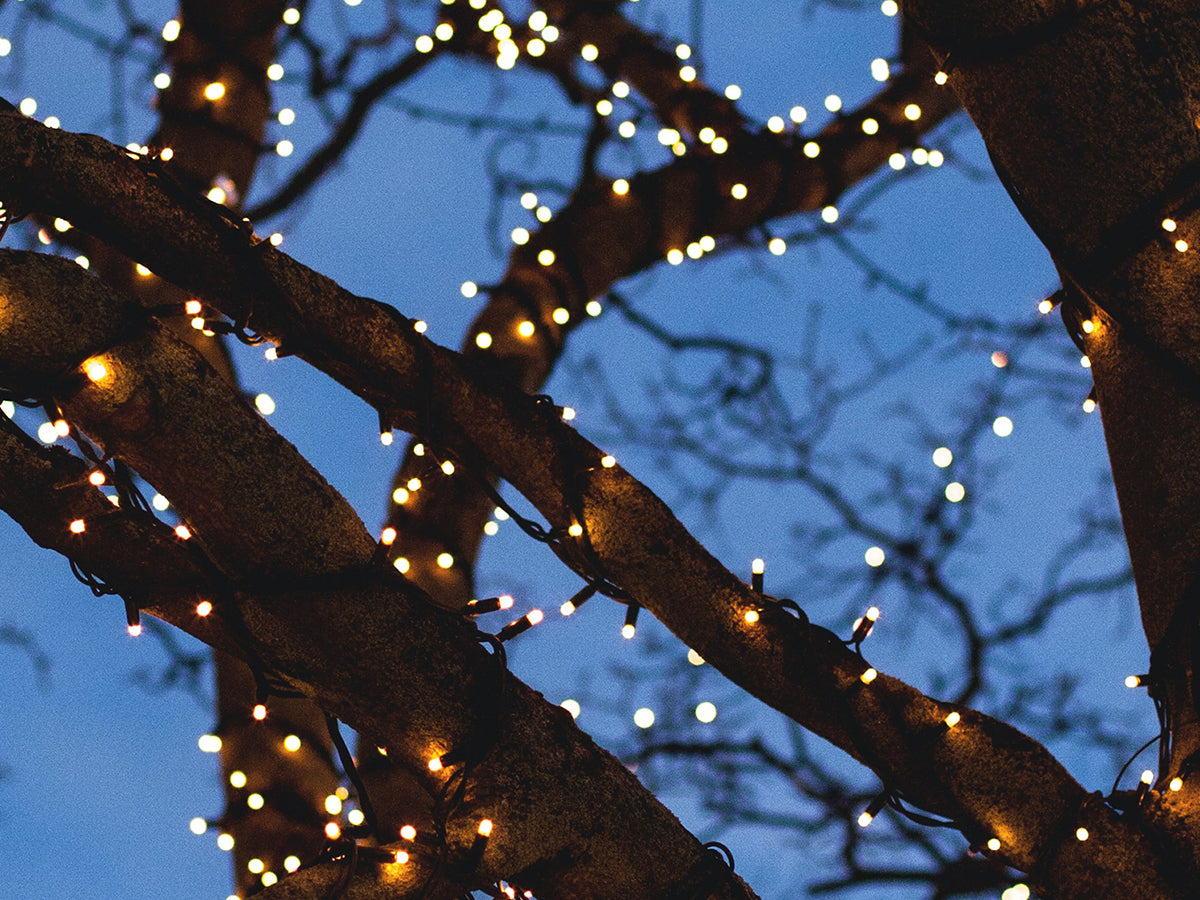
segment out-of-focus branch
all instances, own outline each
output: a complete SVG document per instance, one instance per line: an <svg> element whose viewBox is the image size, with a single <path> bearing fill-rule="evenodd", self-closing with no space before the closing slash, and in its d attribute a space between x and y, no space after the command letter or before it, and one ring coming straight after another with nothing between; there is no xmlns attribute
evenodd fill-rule
<svg viewBox="0 0 1200 900"><path fill-rule="evenodd" d="M46 130L9 115L0 117L0 159L27 159L16 181L10 168L0 168L0 191L51 214L69 213L83 226L145 254L158 270L200 292L239 322L253 312L253 325L378 406L401 427L431 436L469 469L499 473L525 495L560 534L579 524L577 539L556 545L566 562L590 571L597 567L736 683L874 768L888 786L919 806L952 818L973 841L996 835L1006 862L1035 873L1063 897L1078 896L1078 883L1093 892L1098 881L1132 897L1175 896L1141 827L1089 798L1044 748L1012 728L969 709L954 710L885 675L867 676L864 660L823 629L798 621L732 576L687 533L660 500L566 425L545 405L523 394L482 363L433 346L391 309L355 296L268 246L248 247L246 234L168 195L120 152L93 138ZM208 526L206 544L229 528L223 510ZM239 555L249 543L266 548L279 534L236 540ZM290 607L272 610L270 618L293 629ZM1088 841L1068 840L1069 828L1087 827ZM285 654L284 671L303 664L304 655ZM408 642L389 635L389 657ZM155 454L137 453L136 465L154 465ZM181 483L183 473L146 473ZM950 729L943 720L953 710L962 718ZM355 634L379 633L364 621ZM354 678L354 667L337 677ZM302 572L312 561L296 560Z"/></svg>
<svg viewBox="0 0 1200 900"><path fill-rule="evenodd" d="M794 134L736 132L729 137L731 150L723 155L689 154L660 169L630 178L626 193L615 193L611 182L588 181L578 187L567 206L524 245L513 248L506 273L470 327L461 353L489 360L525 390L536 393L548 377L570 332L588 319L588 305L618 281L662 261L670 249L678 253L705 234L718 238L737 236L770 219L831 204L845 190L878 169L894 153L908 146L958 108L956 100L934 82L928 50L913 43L906 51L907 69L860 109L831 123L810 142ZM393 498L386 524L399 532L395 551L410 562L414 578L449 607L458 607L470 599L471 573L485 524L495 505L470 480L442 478L428 458L414 455L411 447L392 482ZM445 551L457 561L452 569L438 568L433 561ZM689 108L724 109L712 96L700 106L689 100ZM913 104L922 111L915 123L904 111ZM873 135L862 129L867 119L877 123ZM550 252L553 263L545 266L543 252ZM710 96L689 89L687 97ZM421 490L409 490L414 478Z"/></svg>

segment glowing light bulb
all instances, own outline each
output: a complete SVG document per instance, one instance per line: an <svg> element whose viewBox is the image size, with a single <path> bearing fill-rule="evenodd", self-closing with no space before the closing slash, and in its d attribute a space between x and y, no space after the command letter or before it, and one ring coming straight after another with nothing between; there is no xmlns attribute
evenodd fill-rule
<svg viewBox="0 0 1200 900"><path fill-rule="evenodd" d="M196 607L196 613L198 616L205 617L211 614L213 610L213 604L209 601L205 600L198 603Z"/></svg>
<svg viewBox="0 0 1200 900"><path fill-rule="evenodd" d="M642 729L648 729L655 723L655 716L653 711L646 707L642 707L635 712L633 717L635 725Z"/></svg>
<svg viewBox="0 0 1200 900"><path fill-rule="evenodd" d="M1076 829L1075 835L1078 841L1083 842L1089 839L1089 833L1087 829L1083 827L1080 827Z"/></svg>
<svg viewBox="0 0 1200 900"><path fill-rule="evenodd" d="M610 455L605 455L601 460L601 466L605 468L613 468L616 464L616 460L614 456Z"/></svg>
<svg viewBox="0 0 1200 900"><path fill-rule="evenodd" d="M956 711L952 711L945 717L944 722L947 728L952 728L958 724L961 720L960 714Z"/></svg>
<svg viewBox="0 0 1200 900"><path fill-rule="evenodd" d="M716 705L708 701L704 701L697 705L694 711L695 717L702 723L708 724L714 721L717 715L717 710Z"/></svg>
<svg viewBox="0 0 1200 900"><path fill-rule="evenodd" d="M69 527L69 531L74 534L82 534L86 529L86 525L83 519L75 519L70 522Z"/></svg>
<svg viewBox="0 0 1200 900"><path fill-rule="evenodd" d="M267 707L263 704L257 704L253 707L251 715L253 719L257 721L263 721L267 716Z"/></svg>
<svg viewBox="0 0 1200 900"><path fill-rule="evenodd" d="M449 552L442 552L437 557L436 561L438 566L443 569L448 569L452 567L454 563L454 557Z"/></svg>
<svg viewBox="0 0 1200 900"><path fill-rule="evenodd" d="M285 737L283 744L284 749L289 752L297 752L301 746L301 740L296 734L292 734Z"/></svg>
<svg viewBox="0 0 1200 900"><path fill-rule="evenodd" d="M572 699L566 699L559 705L571 715L573 719L577 719L582 711L579 703Z"/></svg>
<svg viewBox="0 0 1200 900"><path fill-rule="evenodd" d="M487 837L493 832L493 822L489 819L484 819L479 822L477 832L480 836Z"/></svg>
<svg viewBox="0 0 1200 900"><path fill-rule="evenodd" d="M220 751L222 744L221 738L214 734L203 734L198 740L198 746L201 751L207 753L216 753Z"/></svg>
<svg viewBox="0 0 1200 900"><path fill-rule="evenodd" d="M860 676L860 680L865 684L869 684L875 680L878 676L878 672L873 668L867 668Z"/></svg>
<svg viewBox="0 0 1200 900"><path fill-rule="evenodd" d="M205 87L204 92L204 97L210 101L216 101L221 99L225 96L226 90L224 84L220 82L212 82Z"/></svg>
<svg viewBox="0 0 1200 900"><path fill-rule="evenodd" d="M403 825L399 832L401 838L405 840L411 841L415 839L417 833L415 827L411 825Z"/></svg>
<svg viewBox="0 0 1200 900"><path fill-rule="evenodd" d="M761 617L757 610L751 609L746 612L743 617L745 622L752 625L757 623Z"/></svg>
<svg viewBox="0 0 1200 900"><path fill-rule="evenodd" d="M867 549L864 555L865 561L869 567L877 568L882 565L885 560L885 553L881 547L873 546Z"/></svg>

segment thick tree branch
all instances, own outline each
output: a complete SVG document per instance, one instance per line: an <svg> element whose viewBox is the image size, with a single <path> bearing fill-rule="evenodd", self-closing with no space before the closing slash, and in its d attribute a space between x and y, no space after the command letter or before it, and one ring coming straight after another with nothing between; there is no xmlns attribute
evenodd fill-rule
<svg viewBox="0 0 1200 900"><path fill-rule="evenodd" d="M906 14L956 66L950 82L977 124L1017 206L1053 256L1067 287L1064 321L1094 364L1092 369L1152 662L1151 691L1166 705L1171 759L1160 779L1191 772L1200 749L1200 723L1195 686L1197 621L1200 616L1200 459L1194 450L1200 437L1200 318L1194 298L1200 271L1200 219L1195 212L1200 155L1196 124L1200 15L1193 4L979 2L949 5L936 0L911 0ZM1196 804L1198 787L1185 780L1185 791Z"/></svg>

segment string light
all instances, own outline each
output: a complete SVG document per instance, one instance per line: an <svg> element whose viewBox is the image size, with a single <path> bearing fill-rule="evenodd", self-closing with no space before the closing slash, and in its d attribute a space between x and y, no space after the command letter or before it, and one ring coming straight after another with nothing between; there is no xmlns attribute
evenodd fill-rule
<svg viewBox="0 0 1200 900"><path fill-rule="evenodd" d="M542 610L534 609L525 615L511 622L505 626L496 634L496 638L502 642L509 640L541 622L544 617Z"/></svg>
<svg viewBox="0 0 1200 900"><path fill-rule="evenodd" d="M205 753L216 753L220 751L222 744L221 738L212 733L201 735L198 741L198 746L201 751Z"/></svg>
<svg viewBox="0 0 1200 900"><path fill-rule="evenodd" d="M514 598L506 593L498 596L481 600L472 600L467 604L466 612L471 615L482 615L490 612L507 610L512 608L514 604Z"/></svg>
<svg viewBox="0 0 1200 900"><path fill-rule="evenodd" d="M1136 795L1136 802L1140 805L1145 799L1154 780L1154 773L1150 770L1144 770L1140 777Z"/></svg>
<svg viewBox="0 0 1200 900"><path fill-rule="evenodd" d="M888 798L886 794L881 794L870 803L864 812L860 814L857 820L858 825L864 828L870 825L873 820L883 808L886 803Z"/></svg>
<svg viewBox="0 0 1200 900"><path fill-rule="evenodd" d="M637 620L640 612L640 605L634 603L630 603L627 608L625 619L621 632L623 638L629 640L635 636Z"/></svg>
<svg viewBox="0 0 1200 900"><path fill-rule="evenodd" d="M851 642L855 644L860 644L869 635L880 615L880 611L878 607L872 606L867 611L864 616L855 621Z"/></svg>
<svg viewBox="0 0 1200 900"><path fill-rule="evenodd" d="M755 558L752 562L752 581L751 586L754 591L758 593L763 593L764 587L765 561L761 558Z"/></svg>
<svg viewBox="0 0 1200 900"><path fill-rule="evenodd" d="M589 599L596 594L598 589L593 585L589 584L582 589L561 605L560 612L564 617L571 615Z"/></svg>

